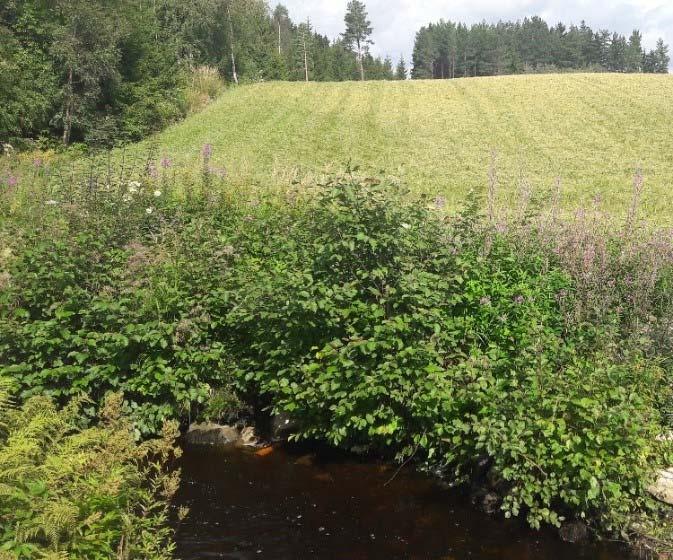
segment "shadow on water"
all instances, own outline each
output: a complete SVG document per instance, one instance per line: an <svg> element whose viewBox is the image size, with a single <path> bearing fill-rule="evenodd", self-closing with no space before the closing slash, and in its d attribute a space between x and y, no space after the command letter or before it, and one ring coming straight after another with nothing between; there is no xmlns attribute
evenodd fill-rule
<svg viewBox="0 0 673 560"><path fill-rule="evenodd" d="M609 545L572 545L561 542L554 532L534 532L523 528L520 521L505 521L502 516L488 516L475 509L463 495L442 487L435 481L409 469L404 471L386 486L394 471L389 465L321 455L302 455L294 450L278 449L264 457L246 451L187 448L182 460L183 482L176 499L176 506L190 506L190 514L177 531L177 557L183 560L219 558L230 559L298 559L523 560L621 560L629 556L620 548Z"/></svg>

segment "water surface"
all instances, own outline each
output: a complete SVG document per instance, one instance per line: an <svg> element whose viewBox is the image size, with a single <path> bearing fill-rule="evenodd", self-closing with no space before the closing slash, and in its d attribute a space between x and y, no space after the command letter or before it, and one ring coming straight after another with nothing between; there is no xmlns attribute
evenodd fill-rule
<svg viewBox="0 0 673 560"><path fill-rule="evenodd" d="M322 455L307 455L279 448L263 457L241 450L219 451L211 449L187 448L182 460L183 482L175 504L190 506L190 514L177 531L177 558L184 560L211 559L294 559L527 560L622 560L629 557L621 548L605 544L581 546L563 543L553 531L534 532L523 527L520 521L506 521L501 515L489 516L477 510L466 497L421 474L405 469L388 484L395 471L388 465Z"/></svg>

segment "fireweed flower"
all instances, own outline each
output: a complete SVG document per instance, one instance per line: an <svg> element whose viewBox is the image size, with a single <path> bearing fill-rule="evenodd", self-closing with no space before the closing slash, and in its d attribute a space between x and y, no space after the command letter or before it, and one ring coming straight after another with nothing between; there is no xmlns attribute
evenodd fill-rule
<svg viewBox="0 0 673 560"><path fill-rule="evenodd" d="M33 160L33 164L35 168L39 168L42 167L43 163L43 160L40 158L36 158Z"/></svg>
<svg viewBox="0 0 673 560"><path fill-rule="evenodd" d="M172 160L168 157L164 156L161 160L160 164L163 169L167 169L171 167L172 165Z"/></svg>
<svg viewBox="0 0 673 560"><path fill-rule="evenodd" d="M17 186L18 184L18 179L16 176L12 175L10 175L7 179L7 185L11 188L13 188Z"/></svg>

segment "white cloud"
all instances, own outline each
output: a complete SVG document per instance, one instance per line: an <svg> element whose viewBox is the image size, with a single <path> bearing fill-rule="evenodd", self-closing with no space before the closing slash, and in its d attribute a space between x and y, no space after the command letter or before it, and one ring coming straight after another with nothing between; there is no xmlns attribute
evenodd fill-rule
<svg viewBox="0 0 673 560"><path fill-rule="evenodd" d="M595 30L605 28L628 35L636 27L643 33L645 48L654 48L657 39L662 36L668 44L673 44L673 2L669 0L474 0L467 2L457 2L450 0L365 0L374 31L372 53L379 55L389 55L395 59L402 55L410 61L415 33L422 26L441 18L470 23L486 20L490 21L522 19L527 16L539 15L552 25L562 20L565 24L578 23L583 20ZM309 17L317 31L333 39L337 38L344 28L343 19L346 8L347 0L284 0L294 21L300 21ZM269 0L273 7L277 1Z"/></svg>

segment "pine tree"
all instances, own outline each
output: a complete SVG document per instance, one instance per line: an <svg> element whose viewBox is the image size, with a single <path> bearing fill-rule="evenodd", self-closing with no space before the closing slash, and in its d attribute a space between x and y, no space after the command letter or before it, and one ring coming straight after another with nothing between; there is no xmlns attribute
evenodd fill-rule
<svg viewBox="0 0 673 560"><path fill-rule="evenodd" d="M396 68L395 78L398 80L407 80L407 69L405 60L403 55L401 57Z"/></svg>
<svg viewBox="0 0 673 560"><path fill-rule="evenodd" d="M373 30L367 14L366 7L364 3L357 0L351 0L348 4L345 18L346 30L342 35L345 43L353 50L356 56L360 71L360 77L363 82L365 78L364 65L364 56L368 53L368 48L373 42L370 38Z"/></svg>
<svg viewBox="0 0 673 560"><path fill-rule="evenodd" d="M307 82L310 81L311 56L313 43L313 30L310 22L308 19L307 22L299 24L296 35L296 48L295 67L300 70L301 79Z"/></svg>

